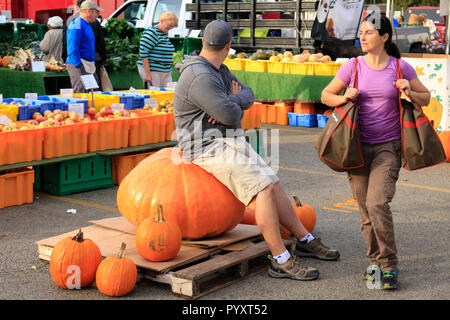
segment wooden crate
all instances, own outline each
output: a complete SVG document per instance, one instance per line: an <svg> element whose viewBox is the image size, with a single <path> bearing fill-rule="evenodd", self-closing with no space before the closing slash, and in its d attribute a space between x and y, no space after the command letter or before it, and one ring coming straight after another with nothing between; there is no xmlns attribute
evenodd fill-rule
<svg viewBox="0 0 450 320"><path fill-rule="evenodd" d="M150 262L141 257L135 248L135 236L136 226L130 224L122 217L93 221L93 225L82 228L85 239L91 239L98 245L103 257L115 255L122 242L126 243L127 247L126 256L134 261L142 278L170 285L173 293L178 296L188 299L195 299L213 292L267 269L269 262L268 255L269 249L261 234L256 226L239 224L236 228L218 237L212 239L193 241L183 241L180 251L173 260L164 262ZM72 236L77 233L78 229L53 237L37 241L39 259L50 261L51 253L55 244L64 237Z"/></svg>

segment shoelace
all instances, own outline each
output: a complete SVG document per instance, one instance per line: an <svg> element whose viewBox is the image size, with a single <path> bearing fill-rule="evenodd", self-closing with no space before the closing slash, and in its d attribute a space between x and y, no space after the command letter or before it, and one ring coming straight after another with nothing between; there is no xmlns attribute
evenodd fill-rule
<svg viewBox="0 0 450 320"><path fill-rule="evenodd" d="M383 276L386 277L392 277L396 274L395 273L394 271L387 270L389 271L383 271Z"/></svg>

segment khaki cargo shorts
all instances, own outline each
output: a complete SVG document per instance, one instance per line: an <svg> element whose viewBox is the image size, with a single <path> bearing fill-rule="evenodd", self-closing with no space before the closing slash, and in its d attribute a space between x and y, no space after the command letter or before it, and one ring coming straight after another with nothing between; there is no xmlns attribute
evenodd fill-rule
<svg viewBox="0 0 450 320"><path fill-rule="evenodd" d="M279 180L275 173L247 142L244 136L238 137L218 138L214 140L212 144L207 146L204 153L191 162L194 163L213 175L220 181L229 188L236 197L247 206L255 196L269 185L278 182Z"/></svg>

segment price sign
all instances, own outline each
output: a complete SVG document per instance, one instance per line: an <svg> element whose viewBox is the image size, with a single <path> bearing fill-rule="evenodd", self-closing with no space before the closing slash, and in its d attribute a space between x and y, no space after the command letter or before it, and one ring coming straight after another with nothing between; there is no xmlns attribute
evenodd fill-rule
<svg viewBox="0 0 450 320"><path fill-rule="evenodd" d="M38 96L38 94L36 93L25 93L25 99L33 100L37 100Z"/></svg>
<svg viewBox="0 0 450 320"><path fill-rule="evenodd" d="M141 95L141 93L139 91L132 87L130 87L129 92L129 93L134 94Z"/></svg>
<svg viewBox="0 0 450 320"><path fill-rule="evenodd" d="M94 89L98 89L99 87L97 82L93 74L88 74L80 76L82 83L86 90Z"/></svg>
<svg viewBox="0 0 450 320"><path fill-rule="evenodd" d="M111 106L111 110L114 111L123 111L124 109L124 104L122 103L113 103Z"/></svg>
<svg viewBox="0 0 450 320"><path fill-rule="evenodd" d="M201 32L201 30L191 30L190 35L189 33L189 37L195 37L193 38L199 37L199 36Z"/></svg>
<svg viewBox="0 0 450 320"><path fill-rule="evenodd" d="M45 72L45 62L43 61L33 61L31 62L32 68L32 72Z"/></svg>
<svg viewBox="0 0 450 320"><path fill-rule="evenodd" d="M73 104L69 104L68 107L68 111L70 112L74 112L80 115L81 118L85 117L84 116L84 104L82 103L75 103Z"/></svg>
<svg viewBox="0 0 450 320"><path fill-rule="evenodd" d="M144 99L144 104L147 105L151 105L149 106L153 107L157 105L157 99L155 98L148 98Z"/></svg>
<svg viewBox="0 0 450 320"><path fill-rule="evenodd" d="M5 126L9 125L12 121L10 118L5 115L0 115L0 124L5 125Z"/></svg>
<svg viewBox="0 0 450 320"><path fill-rule="evenodd" d="M72 98L73 96L73 89L71 88L67 88L69 89L60 89L60 96L63 97Z"/></svg>

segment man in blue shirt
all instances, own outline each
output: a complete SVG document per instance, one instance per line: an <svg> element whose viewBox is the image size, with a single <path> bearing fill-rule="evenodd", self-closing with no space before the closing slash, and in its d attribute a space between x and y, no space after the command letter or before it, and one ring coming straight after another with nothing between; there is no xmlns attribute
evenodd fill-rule
<svg viewBox="0 0 450 320"><path fill-rule="evenodd" d="M92 29L89 24L95 21L99 13L104 9L100 9L95 2L88 0L82 3L80 7L80 17L72 21L69 26L67 32L67 53L66 68L69 74L74 93L81 93L86 91L81 81L81 76L87 74L95 74L95 37ZM95 80L99 83L99 78Z"/></svg>

